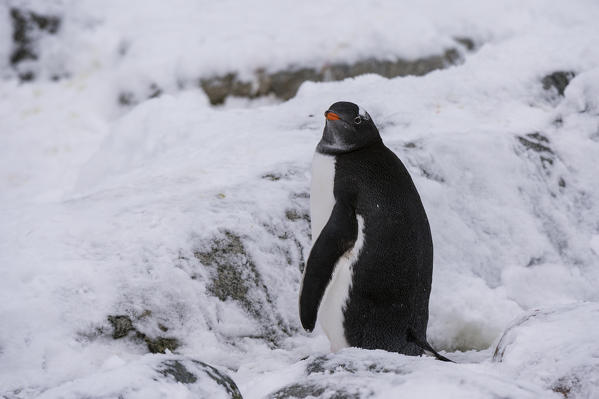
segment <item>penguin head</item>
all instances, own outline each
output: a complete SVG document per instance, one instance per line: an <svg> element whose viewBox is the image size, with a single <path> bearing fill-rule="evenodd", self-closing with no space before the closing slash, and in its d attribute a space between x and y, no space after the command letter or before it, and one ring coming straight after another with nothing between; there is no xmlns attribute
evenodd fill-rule
<svg viewBox="0 0 599 399"><path fill-rule="evenodd" d="M354 151L368 146L375 143L382 142L378 130L369 114L356 104L349 102L336 102L330 106L328 110L324 113L326 120L322 138L317 147L317 151L321 153L334 155Z"/></svg>

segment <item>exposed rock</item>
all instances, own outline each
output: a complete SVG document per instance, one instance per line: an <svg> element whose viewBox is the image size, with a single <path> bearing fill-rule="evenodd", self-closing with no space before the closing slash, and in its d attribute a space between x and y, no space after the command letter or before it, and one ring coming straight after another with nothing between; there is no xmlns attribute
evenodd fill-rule
<svg viewBox="0 0 599 399"><path fill-rule="evenodd" d="M226 230L221 238L214 239L209 250L199 251L194 252L194 256L206 267L211 271L211 280L207 285L207 292L222 301L232 300L239 304L251 317L259 321L263 330L260 337L275 345L281 332L289 334L288 330L277 316L268 290L254 262L246 250L240 236Z"/></svg>
<svg viewBox="0 0 599 399"><path fill-rule="evenodd" d="M262 284L259 274L254 263L246 252L243 244L239 236L227 230L224 234L224 238L215 240L211 249L205 252L195 252L194 254L204 265L213 269L214 273L213 279L211 283L208 287L208 291L222 301L231 299L239 303L249 312L255 316L258 316L261 308L248 297L248 293L251 288Z"/></svg>
<svg viewBox="0 0 599 399"><path fill-rule="evenodd" d="M166 353L166 350L173 352L181 345L176 338L168 337L158 337L152 338L148 336L134 327L133 322L129 316L125 315L109 315L108 320L111 324L113 328L112 338L119 339L127 336L132 331L136 333L135 338L146 343L148 350L152 353ZM144 311L139 318L142 318L152 314L148 311ZM159 323L159 329L164 332L165 332L169 329Z"/></svg>
<svg viewBox="0 0 599 399"><path fill-rule="evenodd" d="M295 96L301 84L307 81L319 82L326 81L335 81L370 73L376 74L389 78L412 75L421 76L435 70L441 69L462 62L464 51L473 51L477 45L470 38L455 38L457 46L446 50L441 54L410 60L399 58L395 60L381 60L373 58L369 58L352 63L339 63L327 64L317 67L298 67L290 66L287 70L269 72L263 69L255 70L252 78L244 81L236 72L228 72L224 74L197 78L197 84L205 93L213 105L222 104L228 96L255 98L268 95L272 95L283 100L287 100ZM129 91L121 92L118 96L118 104L125 106L134 105L146 99L158 96L163 92L154 82L144 93L135 94Z"/></svg>
<svg viewBox="0 0 599 399"><path fill-rule="evenodd" d="M242 399L242 396L235 382L227 375L223 372L208 364L198 360L181 357L175 358L164 361L157 366L157 371L164 376L173 378L176 382L184 384L196 384L201 385L206 383L206 377L218 384L227 396L232 399Z"/></svg>
<svg viewBox="0 0 599 399"><path fill-rule="evenodd" d="M543 86L543 89L548 90L555 89L559 96L563 96L566 88L570 82L575 76L575 73L571 71L557 71L543 77L541 81Z"/></svg>
<svg viewBox="0 0 599 399"><path fill-rule="evenodd" d="M359 399L360 395L356 393L348 393L341 389L329 388L321 386L309 384L293 384L275 392L269 395L268 398L273 399L291 399L316 398L339 399Z"/></svg>
<svg viewBox="0 0 599 399"><path fill-rule="evenodd" d="M186 384L190 383L194 383L197 381L197 377L192 373L178 360L170 360L163 363L165 367L159 371L165 376L171 375L177 382L179 382Z"/></svg>
<svg viewBox="0 0 599 399"><path fill-rule="evenodd" d="M499 377L491 372L472 373L471 369L458 364L441 362L433 358L409 356L378 350L368 350L352 348L335 353L319 356L307 361L304 374L298 375L295 381L271 393L267 398L305 398L309 397L328 398L340 398L433 397L431 390L426 386L426 381L434 380L436 384L444 386L452 393L451 397L471 397L491 399L513 397L524 398L551 397L551 390L533 389L529 385L523 386L517 382Z"/></svg>
<svg viewBox="0 0 599 399"><path fill-rule="evenodd" d="M148 349L151 353L166 353L166 350L168 350L173 353L180 345L179 341L175 338L162 337L150 338L144 334L138 332L138 336L146 342Z"/></svg>
<svg viewBox="0 0 599 399"><path fill-rule="evenodd" d="M130 331L135 331L133 324L129 316L123 315L117 315L113 316L108 316L108 320L112 325L114 330L112 335L114 339L118 339L127 336Z"/></svg>
<svg viewBox="0 0 599 399"><path fill-rule="evenodd" d="M493 359L515 369L523 379L538 383L568 398L585 398L596 397L599 380L599 344L596 333L599 329L599 303L581 303L540 310L536 309L528 313L508 327L500 339L495 349ZM568 352L568 356L562 355Z"/></svg>
<svg viewBox="0 0 599 399"><path fill-rule="evenodd" d="M52 34L56 34L60 27L61 21L59 17L54 15L42 15L25 9L11 8L10 13L13 30L13 49L10 58L10 63L17 71L21 80L26 81L34 79L35 73L31 67L26 65L18 65L27 61L34 61L38 59L38 54L37 41L42 33Z"/></svg>
<svg viewBox="0 0 599 399"><path fill-rule="evenodd" d="M335 81L370 73L378 74L388 78L411 75L418 76L459 63L463 58L460 51L456 48L451 48L440 54L413 60L397 59L393 61L370 58L356 62L352 64L342 63L330 64L319 67L290 68L284 71L268 72L261 70L254 72L254 82L243 81L234 73L200 79L199 84L214 105L223 103L228 95L253 98L271 94L283 100L287 100L295 96L301 84L306 81ZM462 46L469 50L474 49L474 42L466 38L455 39Z"/></svg>
<svg viewBox="0 0 599 399"><path fill-rule="evenodd" d="M555 161L555 154L550 145L550 140L544 135L539 132L533 132L535 133L530 133L523 136L516 136L519 142L527 151L531 151L537 155L543 169L548 171Z"/></svg>
<svg viewBox="0 0 599 399"><path fill-rule="evenodd" d="M302 219L308 222L310 221L310 215L306 213L301 213L297 211L299 210L293 209L286 209L285 214L286 218L291 221L294 221Z"/></svg>

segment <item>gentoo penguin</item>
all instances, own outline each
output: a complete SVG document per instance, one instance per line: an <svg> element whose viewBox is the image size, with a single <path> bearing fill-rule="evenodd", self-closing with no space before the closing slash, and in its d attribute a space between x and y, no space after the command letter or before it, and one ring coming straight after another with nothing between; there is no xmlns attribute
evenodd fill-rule
<svg viewBox="0 0 599 399"><path fill-rule="evenodd" d="M420 355L427 350L442 360L448 360L434 351L426 340L429 298L431 286L433 259L433 246L429 224L421 199L407 170L397 156L385 146L371 117L365 110L350 102L336 102L325 113L326 122L322 138L317 146L312 165L312 176L310 202L313 245L303 275L299 301L301 323L306 330L313 331L317 319L328 337L333 352L349 346L370 349L382 349L409 355Z"/></svg>

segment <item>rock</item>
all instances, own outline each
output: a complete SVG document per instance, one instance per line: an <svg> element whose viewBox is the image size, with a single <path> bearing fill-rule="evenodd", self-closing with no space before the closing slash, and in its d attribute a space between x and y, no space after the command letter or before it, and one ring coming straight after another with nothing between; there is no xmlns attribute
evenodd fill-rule
<svg viewBox="0 0 599 399"><path fill-rule="evenodd" d="M108 316L108 320L112 325L114 330L112 335L114 339L118 339L127 336L130 331L135 331L133 324L129 316L123 315L117 315L113 316Z"/></svg>
<svg viewBox="0 0 599 399"><path fill-rule="evenodd" d="M122 358L116 355L112 357L113 363L107 362L105 367L93 373L78 377L60 380L51 387L39 386L24 388L2 393L0 397L8 399L20 399L37 397L60 398L86 398L93 399L108 398L131 399L137 398L152 399L175 398L226 399L243 399L236 384L225 371L191 357L170 355L146 355L132 359L128 356Z"/></svg>
<svg viewBox="0 0 599 399"><path fill-rule="evenodd" d="M328 389L322 386L307 384L293 384L269 395L268 399L293 399L314 398L325 397L329 399L358 399L361 397L356 393L351 394L340 389Z"/></svg>
<svg viewBox="0 0 599 399"><path fill-rule="evenodd" d="M306 81L335 81L370 73L378 74L388 78L411 75L418 76L459 63L463 58L461 51L456 48L451 48L440 54L414 60L398 59L393 61L370 58L358 61L352 64L342 63L329 64L318 67L305 67L301 68L293 67L283 71L267 72L261 69L254 72L254 82L240 80L237 74L232 72L222 75L199 79L199 84L208 96L210 101L214 105L223 103L228 95L253 98L271 94L283 100L287 100L294 97L302 83ZM474 42L467 38L457 38L456 42L468 50L474 49Z"/></svg>
<svg viewBox="0 0 599 399"><path fill-rule="evenodd" d="M137 333L142 335L139 337L146 342L148 349L151 353L166 353L166 350L168 350L173 353L180 345L179 341L175 338L161 337L154 338L150 338L141 333Z"/></svg>
<svg viewBox="0 0 599 399"><path fill-rule="evenodd" d="M206 363L193 359L182 357L177 357L165 361L158 365L157 371L164 376L174 379L174 381L184 384L194 385L195 384L200 385L205 384L208 379L216 383L227 396L226 397L233 399L242 399L242 396L235 382L225 373ZM189 389L193 392L193 388Z"/></svg>
<svg viewBox="0 0 599 399"><path fill-rule="evenodd" d="M178 360L170 360L163 363L166 366L159 372L165 376L171 375L177 382L180 382L186 384L190 383L194 383L197 381L197 377L192 373L188 371L182 363Z"/></svg>
<svg viewBox="0 0 599 399"><path fill-rule="evenodd" d="M555 158L555 153L550 147L550 142L548 138L539 132L533 132L535 133L530 133L523 136L516 136L519 142L527 151L531 151L537 155L543 169L548 170L554 164Z"/></svg>
<svg viewBox="0 0 599 399"><path fill-rule="evenodd" d="M34 61L38 59L38 54L37 41L42 33L55 34L59 31L61 21L59 17L54 15L43 15L25 9L11 8L10 13L13 30L13 49L10 58L10 63L17 71L21 80L28 81L35 78L35 72L30 65L18 65L27 61Z"/></svg>
<svg viewBox="0 0 599 399"><path fill-rule="evenodd" d="M559 96L563 96L566 88L570 82L575 76L575 73L571 71L557 71L543 77L541 81L543 86L543 89L548 90L552 89L556 90Z"/></svg>
<svg viewBox="0 0 599 399"><path fill-rule="evenodd" d="M176 338L168 337L157 337L153 338L149 337L144 333L135 328L130 317L126 315L109 315L108 320L111 324L113 328L112 338L119 339L127 336L132 331L136 332L135 338L146 343L148 350L152 353L166 353L166 350L173 352L181 345ZM165 333L169 329L159 323L158 328ZM146 310L139 318L146 317L152 313Z"/></svg>
<svg viewBox="0 0 599 399"><path fill-rule="evenodd" d="M255 265L247 253L239 236L229 231L226 231L223 238L214 240L211 250L202 252L198 251L194 253L195 257L201 261L203 265L212 268L214 272L212 281L207 290L222 301L231 299L241 304L247 311L256 316L260 313L259 306L252 301L248 296L250 289L261 284L261 280Z"/></svg>
<svg viewBox="0 0 599 399"><path fill-rule="evenodd" d="M409 398L446 396L459 398L466 397L495 399L501 397L528 398L551 398L556 396L549 390L537 389L529 384L522 384L512 379L508 379L490 368L480 367L475 374L470 365L464 365L441 362L429 357L412 357L384 351L349 348L333 354L322 355L306 360L303 375L298 375L295 381L270 393L266 396L271 399L320 397L325 398L383 398L404 397ZM297 364L292 369L297 370Z"/></svg>
<svg viewBox="0 0 599 399"><path fill-rule="evenodd" d="M195 251L194 256L206 267L211 271L211 280L207 285L207 292L222 301L233 300L254 319L260 322L263 330L261 338L266 339L269 343L275 344L281 332L288 333L287 329L277 317L269 292L254 262L246 249L240 236L230 231L224 231L223 236L213 240L209 250Z"/></svg>
<svg viewBox="0 0 599 399"><path fill-rule="evenodd" d="M495 348L493 360L508 368L512 368L522 379L537 383L562 395L567 398L588 398L599 397L599 342L597 338L599 330L599 303L581 303L545 309L538 309L530 311L507 328Z"/></svg>

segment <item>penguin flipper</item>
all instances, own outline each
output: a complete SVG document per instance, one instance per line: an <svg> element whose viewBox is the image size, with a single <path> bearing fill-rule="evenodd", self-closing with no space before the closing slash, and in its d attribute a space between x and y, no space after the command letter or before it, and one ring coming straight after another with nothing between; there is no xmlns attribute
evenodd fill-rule
<svg viewBox="0 0 599 399"><path fill-rule="evenodd" d="M344 253L353 247L357 237L358 225L354 208L348 204L337 202L334 207L327 223L322 230L311 250L306 266L299 297L300 317L303 328L311 332L315 325L319 306L325 291L331 279L337 261Z"/></svg>

